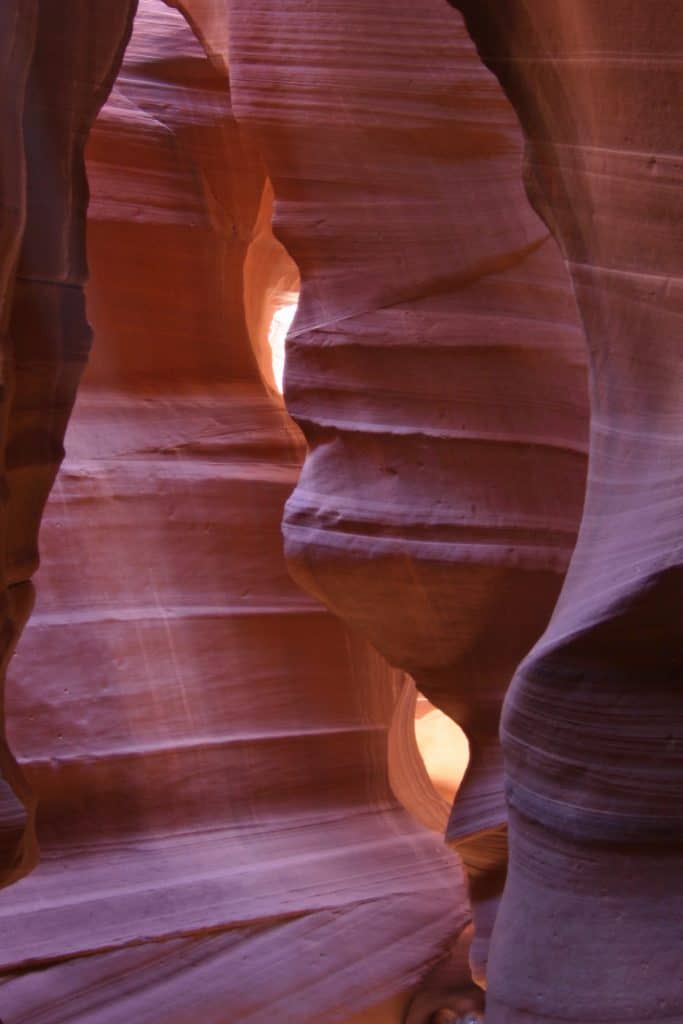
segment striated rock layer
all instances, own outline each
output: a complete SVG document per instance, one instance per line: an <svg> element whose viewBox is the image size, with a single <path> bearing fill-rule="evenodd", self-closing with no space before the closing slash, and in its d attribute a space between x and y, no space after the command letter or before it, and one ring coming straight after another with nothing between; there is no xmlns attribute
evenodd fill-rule
<svg viewBox="0 0 683 1024"><path fill-rule="evenodd" d="M514 114L495 79L482 66L462 24L439 0L392 4L389 31L386 4L373 0L338 4L231 0L230 69L236 115L258 138L275 191L275 230L300 269L302 295L287 345L286 400L309 445L302 476L287 505L284 523L287 556L294 577L413 678L430 700L464 726L472 758L447 831L468 864L480 939L472 954L477 975L483 982L492 903L501 889L505 868L503 780L497 730L503 695L517 664L546 626L573 548L584 491L587 401L584 348L570 285L556 245L525 199L520 178L521 138Z"/></svg>
<svg viewBox="0 0 683 1024"><path fill-rule="evenodd" d="M461 869L437 836L418 826L398 804L387 783L387 732L403 677L288 579L279 527L283 505L297 478L304 449L263 364L263 331L254 296L273 306L281 287L291 288L297 274L263 224L271 197L259 155L234 120L224 66L209 61L182 17L154 0L142 1L122 71L92 134L87 156L90 183L88 308L97 341L67 437L68 456L45 514L38 605L12 666L9 707L11 741L38 801L42 862L32 875L7 890L0 905L0 1016L11 1024L223 1021L244 1024L333 1022L391 996L395 1020L399 997L462 929L468 915ZM246 322L254 323L256 355Z"/></svg>
<svg viewBox="0 0 683 1024"><path fill-rule="evenodd" d="M673 0L646 5L628 0L581 0L548 4L544 0L460 2L483 58L499 77L516 108L525 131L529 196L561 242L588 339L591 373L590 467L585 511L569 574L548 630L520 668L507 699L502 727L512 819L510 876L495 937L491 971L492 1021L602 1021L683 1020L683 896L680 884L683 856L682 672L683 546L683 251L680 244L683 219L683 9ZM563 949L568 951L560 969L548 969Z"/></svg>

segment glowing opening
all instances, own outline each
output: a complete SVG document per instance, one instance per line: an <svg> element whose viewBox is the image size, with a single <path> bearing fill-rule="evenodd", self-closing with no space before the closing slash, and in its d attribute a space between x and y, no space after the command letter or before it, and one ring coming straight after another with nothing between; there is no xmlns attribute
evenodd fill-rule
<svg viewBox="0 0 683 1024"><path fill-rule="evenodd" d="M389 781L394 794L407 810L426 827L442 835L446 829L454 798L462 780L469 761L469 743L463 731L417 691L414 681L409 675L403 675L403 685L400 687L389 733L388 752Z"/></svg>
<svg viewBox="0 0 683 1024"><path fill-rule="evenodd" d="M300 276L295 262L273 232L274 194L271 182L266 179L253 235L246 254L244 266L244 304L246 321L254 352L262 379L270 392L282 396L286 338L297 308L300 286Z"/></svg>
<svg viewBox="0 0 683 1024"><path fill-rule="evenodd" d="M298 303L298 292L289 291L281 294L278 298L279 303L274 310L268 332L268 342L271 350L273 377L277 390L282 394L285 360L285 344L288 333L296 312Z"/></svg>
<svg viewBox="0 0 683 1024"><path fill-rule="evenodd" d="M466 770L469 758L469 745L463 730L445 714L434 706L422 695L418 693L415 709L415 733L418 748L433 787L451 805Z"/></svg>

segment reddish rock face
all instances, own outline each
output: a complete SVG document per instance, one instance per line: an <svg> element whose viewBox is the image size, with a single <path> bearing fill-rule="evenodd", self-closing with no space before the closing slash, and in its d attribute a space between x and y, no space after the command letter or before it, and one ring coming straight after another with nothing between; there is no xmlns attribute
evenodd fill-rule
<svg viewBox="0 0 683 1024"><path fill-rule="evenodd" d="M181 15L152 0L141 4L123 67L89 143L88 308L96 342L67 436L68 455L43 520L38 605L13 664L8 692L11 742L40 805L39 834L43 860L31 876L7 891L0 907L0 1017L16 1022L55 1017L122 1024L224 1020L264 1024L275 1016L301 1024L342 1019L389 996L399 998L460 931L469 916L461 868L439 837L418 826L395 800L387 782L387 732L403 677L288 578L279 521L303 459L302 439L261 371L249 337L243 288L268 302L283 273L282 252L265 231L269 199L262 160L235 121L222 66L210 63Z"/></svg>
<svg viewBox="0 0 683 1024"><path fill-rule="evenodd" d="M592 377L590 471L582 526L567 579L550 627L519 670L507 700L502 726L512 816L510 877L495 937L491 976L494 1021L562 1019L640 1021L656 1013L665 1019L681 1019L683 1005L680 871L683 866L681 735L683 474L682 248L683 192L681 179L683 11L678 3L637 4L624 0L548 4L541 1L464 3L458 3L485 61L495 71L515 105L527 138L527 180L530 196L562 245L588 339ZM549 959L559 960L559 946L569 951L560 969L548 971Z"/></svg>
<svg viewBox="0 0 683 1024"><path fill-rule="evenodd" d="M427 2L416 16L406 5L395 14L396 37L388 44L381 5L350 4L343 17L293 4L284 11L232 3L229 59L220 4L182 5L211 59L206 60L181 18L152 3L142 5L124 69L93 138L90 314L100 337L82 401L82 447L74 424L74 468L64 478L59 495L93 564L88 587L67 584L73 553L54 530L54 584L46 582L43 608L16 671L37 680L50 668L39 693L51 693L73 655L57 641L83 631L76 697L50 697L51 719L82 701L93 673L108 665L101 710L64 722L56 767L46 760L41 730L21 735L32 713L18 702L16 743L42 801L42 841L57 863L75 836L89 850L93 834L150 836L191 826L200 833L225 807L193 780L215 774L235 736L186 722L181 709L194 702L181 687L171 726L140 687L183 657L165 650L170 605L191 650L219 644L206 609L222 609L220 564L249 593L256 556L221 556L218 536L235 530L249 503L242 490L246 451L248 492L266 475L267 509L279 509L270 474L291 482L298 452L266 367L257 297L292 272L268 232L269 196L258 145L275 186L277 232L295 260L304 284L287 374L289 399L311 443L306 472L290 503L286 526L290 562L305 584L419 682L431 698L469 729L471 767L450 830L475 880L475 912L498 893L505 862L504 815L496 727L502 695L513 666L543 627L571 548L582 488L583 368L573 306L556 252L522 197L516 167L520 154L517 130L493 78L482 70L458 22L444 35L442 7ZM354 678L361 721L379 701L374 743L353 771L322 729L331 771L371 787L374 809L385 802L384 732L395 683L354 641L352 658L334 655L340 692ZM432 896L452 885L449 913L428 928L421 951L378 959L379 976L403 984L463 921L456 869L400 814L399 849L420 842L443 874L408 890L417 900L391 927L404 936L411 913L433 921ZM35 939L33 907L52 883L44 870L17 892L6 913L26 921L26 952L13 947L6 967L19 967ZM179 861L163 882L175 918L217 927L233 919L185 902L192 887L175 884ZM40 954L70 956L84 951L81 918L68 912L68 891L59 913L69 924ZM122 892L119 909L90 949L133 941L138 926ZM105 610L128 606L133 594L145 622L134 622L145 670L120 655L133 636ZM109 603L83 594L111 575L109 537L125 532L126 554L111 577ZM79 864L78 878L89 874L98 907L105 863L94 852ZM190 631L179 588L197 574L197 622ZM180 509L190 481L193 506L171 517L160 535L153 524L161 504ZM243 798L261 828L273 809L261 792ZM363 844L368 848L397 823L377 812ZM319 52L296 61L290 42L305 33L318 42ZM204 520L214 525L196 548L181 530ZM81 281L84 270L82 220L73 229ZM83 339L69 357L83 356L89 335L77 289ZM79 977L69 969L60 979L75 1000ZM87 653L93 614L100 636L96 653ZM327 763L315 740L305 763ZM340 743L357 744L357 728L344 726ZM143 905L144 924L160 939L167 924L152 924ZM15 978L6 995L23 999L27 988ZM153 550L163 569L139 571ZM254 650L245 615L239 642ZM140 593L164 615L142 613ZM333 783L319 766L328 808ZM361 36L368 42L359 62L350 59ZM195 669L198 688L208 670L202 655ZM300 764L283 739L282 763ZM260 637L270 620L256 603ZM237 123L227 98L228 62ZM393 942L384 925L371 941ZM52 208L45 199L49 255ZM135 783L137 764L144 764L145 786ZM88 495L94 473L100 505ZM234 465L214 478L215 464ZM476 956L483 972L485 943Z"/></svg>
<svg viewBox="0 0 683 1024"><path fill-rule="evenodd" d="M521 138L513 111L494 78L483 69L461 22L436 1L393 4L388 34L386 4L366 1L345 4L342 18L334 5L231 2L230 68L236 114L259 141L276 192L275 229L302 272L300 307L287 343L286 402L310 444L301 478L287 505L284 528L288 561L296 579L375 645L392 663L410 672L422 690L466 729L472 759L448 829L470 869L482 940L505 869L503 782L496 728L504 693L518 662L544 629L558 594L578 528L585 478L586 408L584 349L568 278L556 246L526 200L521 183ZM487 946L474 950L475 970L483 982Z"/></svg>
<svg viewBox="0 0 683 1024"><path fill-rule="evenodd" d="M451 948L409 1010L410 1024L479 1008L454 994L470 934L459 865L397 805L387 782L387 731L404 670L468 731L473 756L448 829L467 866L477 933L471 962L481 984L506 865L505 804L497 719L513 668L546 626L572 552L584 490L586 414L583 320L591 365L590 477L578 543L550 625L516 674L501 720L511 835L510 871L492 942L487 1018L493 1024L677 1020L683 1015L680 871L683 859L680 744L682 447L680 93L683 14L675 0L640 5L630 0L457 0L481 54L514 105L527 136L527 189L567 260L521 193L521 134L503 92L442 0L385 5L377 0L179 0L171 7L144 0L125 65L92 139L89 310L99 340L70 433L69 460L44 520L41 600L13 666L8 731L37 797L44 864L2 895L0 1015L15 1023L62 1018L107 1024L197 1020L332 1022L406 988L449 944ZM0 174L0 335L3 347L0 668L5 667L31 607L38 529L92 334L85 315L85 139L120 65L135 5L79 0L7 0L0 12ZM2 735L0 739L0 884L15 880L35 862L32 798ZM286 398L308 441L308 461L285 510L285 541L292 574L346 623L342 624L287 580L278 525L304 451L278 396L266 343L272 313L301 283L301 301L289 344Z"/></svg>
<svg viewBox="0 0 683 1024"><path fill-rule="evenodd" d="M83 149L88 130L109 90L131 27L132 3L88 5L79 0L62 3L7 0L0 17L3 134L1 163L2 187L0 278L0 335L2 339L3 377L1 432L3 509L0 525L5 553L0 581L0 670L3 674L33 601L30 579L37 566L37 538L42 511L63 453L62 441L91 336L85 316L83 288L85 273L84 223L87 192L83 164ZM36 861L32 799L4 740L4 721L0 724L0 885L17 879Z"/></svg>

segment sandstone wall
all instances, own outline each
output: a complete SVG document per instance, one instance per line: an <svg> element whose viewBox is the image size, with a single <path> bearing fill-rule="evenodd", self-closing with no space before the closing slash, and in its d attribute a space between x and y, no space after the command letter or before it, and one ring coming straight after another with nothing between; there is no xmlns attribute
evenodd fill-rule
<svg viewBox="0 0 683 1024"><path fill-rule="evenodd" d="M499 77L514 104L525 131L528 193L560 242L574 286L589 348L591 411L590 456L585 510L569 573L549 628L520 668L508 696L502 726L512 818L511 874L497 929L491 979L495 1021L517 1020L522 1008L536 1007L530 1019L641 1020L650 1015L653 991L659 1015L677 1021L683 1013L681 906L681 698L682 646L683 364L681 357L683 189L681 179L683 13L678 3L635 4L629 0L580 0L576 3L512 2L465 3L459 2L482 56ZM560 943L573 951L564 970L548 974L547 965Z"/></svg>
<svg viewBox="0 0 683 1024"><path fill-rule="evenodd" d="M152 0L140 4L125 64L90 138L88 250L92 275L86 295L96 343L67 437L68 455L43 519L38 603L12 667L8 695L9 735L39 805L41 863L31 876L8 889L0 906L0 1015L9 1022L225 1021L339 1021L391 997L382 1019L396 1020L403 994L465 924L468 914L460 868L439 837L416 824L392 796L387 777L387 733L402 677L288 579L279 524L303 457L303 445L251 344L243 299L246 252L263 239L264 165L233 117L226 73L209 61L181 15ZM253 293L281 274L271 245L269 260L248 281Z"/></svg>
<svg viewBox="0 0 683 1024"><path fill-rule="evenodd" d="M459 17L450 17L439 0L387 5L365 0L339 5L231 0L229 30L230 70L236 116L258 139L275 191L274 229L301 271L301 302L287 344L285 402L308 440L308 459L286 510L284 528L288 558L294 577L413 678L430 699L464 727L472 757L447 830L468 864L480 937L473 954L475 973L483 982L492 914L505 872L503 775L497 733L502 699L517 664L546 627L573 548L583 500L587 422L585 350L569 280L557 247L524 195L521 177L522 143L514 112L496 80L482 65ZM210 5L187 3L201 20Z"/></svg>

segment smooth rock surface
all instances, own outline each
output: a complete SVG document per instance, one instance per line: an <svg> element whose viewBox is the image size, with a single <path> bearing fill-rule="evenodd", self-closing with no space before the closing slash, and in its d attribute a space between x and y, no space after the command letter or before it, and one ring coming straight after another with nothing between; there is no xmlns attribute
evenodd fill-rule
<svg viewBox="0 0 683 1024"><path fill-rule="evenodd" d="M288 561L296 579L413 678L430 700L461 724L470 740L471 760L448 830L470 869L475 907L485 902L487 929L490 897L501 889L505 866L503 778L497 730L503 696L517 664L547 625L573 547L584 494L587 402L584 344L567 274L558 250L522 192L521 137L513 111L493 76L484 69L460 21L437 0L392 4L390 15L382 2L319 3L230 0L230 70L236 116L260 144L275 192L275 230L302 274L299 309L287 342L285 398L309 445L302 476L287 505L284 526ZM474 967L483 981L487 946L481 929ZM422 820L435 818L432 806L423 808ZM410 804L421 801L416 786Z"/></svg>
<svg viewBox="0 0 683 1024"><path fill-rule="evenodd" d="M589 348L591 411L590 458L586 505L569 573L549 628L520 668L507 699L502 725L509 799L512 805L511 872L494 938L491 973L492 1023L562 1019L581 1021L683 1020L683 895L679 881L683 867L683 632L681 628L683 605L683 246L683 9L673 0L644 5L630 0L581 0L549 4L541 0L458 2L485 62L496 72L517 110L527 138L526 178L530 196L560 242L571 274Z"/></svg>
<svg viewBox="0 0 683 1024"><path fill-rule="evenodd" d="M252 348L242 294L248 248L264 231L259 215L266 187L263 164L232 116L228 84L177 12L149 0L141 5L123 68L93 132L88 151L90 189L88 308L96 343L66 440L68 455L43 519L38 604L11 669L8 726L13 747L39 802L41 863L32 875L5 891L0 907L0 1015L7 1024L223 1021L257 1024L341 1021L391 997L397 1015L409 989L469 917L461 868L438 836L415 823L391 793L387 776L387 733L403 678L288 578L279 521L303 459L303 443ZM280 281L283 263L273 256L262 281Z"/></svg>

